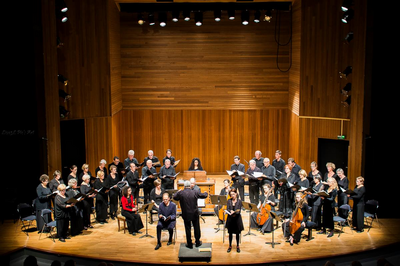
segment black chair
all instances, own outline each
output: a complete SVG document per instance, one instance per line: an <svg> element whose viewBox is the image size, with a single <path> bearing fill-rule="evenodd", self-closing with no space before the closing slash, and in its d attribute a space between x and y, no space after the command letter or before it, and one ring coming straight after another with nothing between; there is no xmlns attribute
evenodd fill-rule
<svg viewBox="0 0 400 266"><path fill-rule="evenodd" d="M342 216L337 216L337 215L333 217L333 219L334 223L338 223L339 226L341 226L341 228L339 232L338 237L340 237L340 233L344 231L343 230L344 225L349 224L349 222L348 218L351 211L351 209L350 205L346 204L344 204L339 207L339 208L345 211L343 212L347 214L345 218L341 217Z"/></svg>
<svg viewBox="0 0 400 266"><path fill-rule="evenodd" d="M311 221L307 221L306 223L306 227L304 227L308 229L307 240L305 241L309 241L311 240L315 238L312 235L312 230L316 228L317 224L316 223Z"/></svg>
<svg viewBox="0 0 400 266"><path fill-rule="evenodd" d="M19 220L21 221L22 227L21 225L21 230L29 237L28 230L31 229L32 222L36 220L36 216L34 213L33 206L30 205L26 203L21 203L17 205L17 209L19 216Z"/></svg>
<svg viewBox="0 0 400 266"><path fill-rule="evenodd" d="M380 228L379 220L377 214L377 213L379 206L379 202L375 200L368 200L365 204L365 206L364 219L368 220L369 217L370 221L368 231L368 233L371 228L374 220L376 219L378 223L378 224ZM368 224L368 221L367 222Z"/></svg>
<svg viewBox="0 0 400 266"><path fill-rule="evenodd" d="M42 229L40 233L39 239L40 241L41 236L44 231L47 233L45 234L50 234L51 238L52 238L53 242L55 242L54 238L55 238L52 232L56 227L56 221L47 222L45 216L52 213L53 212L49 209L45 209L41 210L41 217L43 220L44 224Z"/></svg>

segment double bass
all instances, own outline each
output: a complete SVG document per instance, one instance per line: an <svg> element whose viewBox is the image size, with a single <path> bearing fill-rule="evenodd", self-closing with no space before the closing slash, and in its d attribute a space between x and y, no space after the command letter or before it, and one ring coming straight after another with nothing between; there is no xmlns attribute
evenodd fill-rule
<svg viewBox="0 0 400 266"><path fill-rule="evenodd" d="M268 199L271 194L271 190L272 190L271 188L268 192L262 205L260 211L257 215L257 219L258 225L263 225L268 219L270 215L271 207L271 205L269 204L267 204Z"/></svg>
<svg viewBox="0 0 400 266"><path fill-rule="evenodd" d="M294 234L301 226L302 221L303 219L303 215L301 211L299 211L299 208L307 194L303 194L301 197L300 201L296 204L296 207L292 214L292 216L289 223L289 231L291 235L295 235Z"/></svg>

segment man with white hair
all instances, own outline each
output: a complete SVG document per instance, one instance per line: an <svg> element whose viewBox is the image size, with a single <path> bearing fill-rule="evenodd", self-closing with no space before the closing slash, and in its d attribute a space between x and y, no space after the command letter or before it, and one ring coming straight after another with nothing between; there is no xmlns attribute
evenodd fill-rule
<svg viewBox="0 0 400 266"><path fill-rule="evenodd" d="M191 226L192 224L194 229L195 243L196 247L201 246L202 242L200 241L201 233L200 228L198 207L197 202L198 198L207 198L208 194L207 192L201 193L197 190L191 188L191 181L184 181L184 189L177 191L173 197L174 200L180 201L180 205L182 213L182 217L184 221L185 230L186 234L186 247L192 249L193 245L191 237Z"/></svg>
<svg viewBox="0 0 400 266"><path fill-rule="evenodd" d="M130 163L135 163L135 165L139 165L139 164L136 158L134 158L134 156L135 152L133 150L129 150L128 153L128 159L127 157L124 161L124 167L127 173L129 171L130 167Z"/></svg>
<svg viewBox="0 0 400 266"><path fill-rule="evenodd" d="M164 162L164 164L161 168L159 173L159 177L160 177L162 181L162 185L163 189L174 189L174 178L172 178L176 175L175 168L171 165L171 161L168 159L167 158Z"/></svg>
<svg viewBox="0 0 400 266"><path fill-rule="evenodd" d="M159 160L155 155L154 157L154 153L153 150L149 150L148 152L148 156L144 159L144 163L145 163L149 160L151 160L153 164L154 167L160 167L161 165L160 161Z"/></svg>
<svg viewBox="0 0 400 266"><path fill-rule="evenodd" d="M261 172L261 171L256 165L256 161L254 160L250 160L249 164L250 166L246 172L247 175L249 175L249 192L250 202L256 204L260 203L259 202L259 193L258 178L255 178L253 175L254 172Z"/></svg>

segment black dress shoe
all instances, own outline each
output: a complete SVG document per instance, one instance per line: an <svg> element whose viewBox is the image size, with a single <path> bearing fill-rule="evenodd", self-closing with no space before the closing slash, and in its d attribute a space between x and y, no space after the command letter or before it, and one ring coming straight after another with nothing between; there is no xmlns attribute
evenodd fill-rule
<svg viewBox="0 0 400 266"><path fill-rule="evenodd" d="M237 247L237 253L241 253L239 252L241 251L239 247Z"/></svg>
<svg viewBox="0 0 400 266"><path fill-rule="evenodd" d="M59 241L64 242L65 242L65 239L63 238L59 238Z"/></svg>
<svg viewBox="0 0 400 266"><path fill-rule="evenodd" d="M160 245L162 244L158 243L155 248L155 250L157 250L162 246Z"/></svg>
<svg viewBox="0 0 400 266"><path fill-rule="evenodd" d="M72 238L68 236L66 237L64 238L66 239L70 239Z"/></svg>
<svg viewBox="0 0 400 266"><path fill-rule="evenodd" d="M198 247L202 245L202 241L201 241L197 243L196 242L195 246Z"/></svg>
<svg viewBox="0 0 400 266"><path fill-rule="evenodd" d="M190 245L186 244L186 246L185 244L186 248L193 249L193 245Z"/></svg>
<svg viewBox="0 0 400 266"><path fill-rule="evenodd" d="M329 237L327 238L334 236L332 235L334 234L332 230L328 235L327 237Z"/></svg>
<svg viewBox="0 0 400 266"><path fill-rule="evenodd" d="M134 236L136 236L136 232L134 232L130 233Z"/></svg>
<svg viewBox="0 0 400 266"><path fill-rule="evenodd" d="M230 253L232 248L233 247L230 247L227 249L227 253Z"/></svg>
<svg viewBox="0 0 400 266"><path fill-rule="evenodd" d="M167 244L168 246L172 244L172 241L168 241Z"/></svg>

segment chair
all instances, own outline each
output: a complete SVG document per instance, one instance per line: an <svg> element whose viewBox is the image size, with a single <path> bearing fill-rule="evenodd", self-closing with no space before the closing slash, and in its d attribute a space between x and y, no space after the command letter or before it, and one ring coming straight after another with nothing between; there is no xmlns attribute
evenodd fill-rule
<svg viewBox="0 0 400 266"><path fill-rule="evenodd" d="M124 235L127 228L126 219L123 215L119 214L117 215L118 229L118 233L121 229L120 222L123 222L123 225Z"/></svg>
<svg viewBox="0 0 400 266"><path fill-rule="evenodd" d="M351 209L350 205L346 204L344 204L339 207L339 208L343 210L347 211L346 219L340 216L335 215L333 218L334 223L338 223L339 226L341 226L341 229L338 235L338 237L340 237L340 233L343 232L343 228L346 223L349 224L348 218L351 211Z"/></svg>
<svg viewBox="0 0 400 266"><path fill-rule="evenodd" d="M177 225L177 219L175 222L175 226L173 230L174 238L173 236L174 240L173 241L174 245L175 245L177 237L177 229L176 231ZM168 229L167 228L163 228L162 231L162 232L166 232L164 231L168 232Z"/></svg>
<svg viewBox="0 0 400 266"><path fill-rule="evenodd" d="M36 215L34 214L33 207L30 205L26 203L21 203L17 205L17 209L19 216L19 220L21 221L22 227L21 225L21 229L28 237L29 235L27 231L28 230L29 230L32 223L32 221L36 220Z"/></svg>
<svg viewBox="0 0 400 266"><path fill-rule="evenodd" d="M378 223L378 224L380 228L379 220L377 215L377 211L379 207L379 202L375 200L368 200L365 205L364 219L367 219L367 221L369 217L371 221L368 226L369 226L368 231L369 232L372 226L373 221L376 219Z"/></svg>
<svg viewBox="0 0 400 266"><path fill-rule="evenodd" d="M317 224L316 223L311 221L307 221L306 223L306 227L304 227L308 229L307 240L305 241L309 241L311 240L315 238L312 235L312 230L316 228Z"/></svg>
<svg viewBox="0 0 400 266"><path fill-rule="evenodd" d="M42 218L44 223L43 228L42 228L40 233L39 240L40 240L42 234L45 229L47 229L46 232L46 234L50 234L51 238L52 238L53 242L55 242L54 238L55 238L53 234L52 233L53 229L56 228L56 222L55 220L47 223L45 217L45 215L50 214L53 212L49 209L44 209L42 210L41 211L41 218Z"/></svg>

